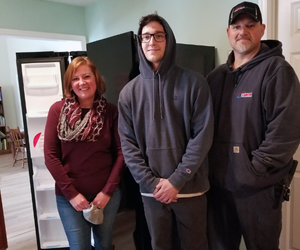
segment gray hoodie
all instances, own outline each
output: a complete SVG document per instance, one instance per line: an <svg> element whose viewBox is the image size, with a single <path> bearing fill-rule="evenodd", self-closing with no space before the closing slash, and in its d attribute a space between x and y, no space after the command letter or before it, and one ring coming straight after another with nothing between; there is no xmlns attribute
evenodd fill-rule
<svg viewBox="0 0 300 250"><path fill-rule="evenodd" d="M144 56L141 46L138 43L138 51L140 63L140 74L126 85L122 90L119 97L119 132L125 161L135 180L139 184L142 193L152 193L161 178L167 178L173 186L180 190L178 197L182 194L186 195L204 192L209 189L208 174L208 165L207 154L211 146L213 133L213 118L211 97L208 85L204 77L192 71L180 67L175 64L176 52L176 42L172 31L167 22L163 20L164 27L167 34L167 38L165 54L156 72L154 72L151 65Z"/></svg>

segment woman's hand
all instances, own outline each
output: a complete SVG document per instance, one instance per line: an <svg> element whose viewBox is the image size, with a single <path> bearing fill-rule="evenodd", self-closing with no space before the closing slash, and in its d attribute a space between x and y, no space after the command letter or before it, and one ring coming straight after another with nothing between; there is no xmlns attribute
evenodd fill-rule
<svg viewBox="0 0 300 250"><path fill-rule="evenodd" d="M111 197L109 195L105 194L102 192L100 192L95 198L92 202L94 206L98 207L99 208L104 209Z"/></svg>
<svg viewBox="0 0 300 250"><path fill-rule="evenodd" d="M90 208L89 203L83 195L79 193L78 195L73 198L69 201L76 211L82 211L84 209Z"/></svg>

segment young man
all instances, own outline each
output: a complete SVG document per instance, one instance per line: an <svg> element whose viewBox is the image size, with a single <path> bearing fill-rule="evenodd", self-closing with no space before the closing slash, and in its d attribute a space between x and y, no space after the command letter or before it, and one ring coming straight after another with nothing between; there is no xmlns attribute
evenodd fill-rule
<svg viewBox="0 0 300 250"><path fill-rule="evenodd" d="M166 21L155 13L141 18L138 33L138 51L140 62L140 74L122 89L119 99L119 132L124 156L127 164L135 180L139 184L148 225L152 240L152 250L173 250L178 248L188 250L204 250L208 249L206 234L206 197L205 193L209 188L207 154L211 145L213 133L213 120L211 99L208 85L204 77L198 74L175 65L176 42L172 30Z"/></svg>
<svg viewBox="0 0 300 250"><path fill-rule="evenodd" d="M227 63L219 66L208 75L207 79L210 85L214 106L215 128L213 145L209 153L210 178L211 188L208 195L208 233L210 250L238 250L242 235L248 250L278 250L281 227L281 202L287 197L288 187L297 163L293 161L293 155L298 147L300 138L300 114L299 110L300 98L299 82L293 69L284 59L282 52L282 45L279 41L273 40L261 41L265 29L259 8L255 3L243 2L231 9L227 31L228 37L232 50L228 58Z"/></svg>

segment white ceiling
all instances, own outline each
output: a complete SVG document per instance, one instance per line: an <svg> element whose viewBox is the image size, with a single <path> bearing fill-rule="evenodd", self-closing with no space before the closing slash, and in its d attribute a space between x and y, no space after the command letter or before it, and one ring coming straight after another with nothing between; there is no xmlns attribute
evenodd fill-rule
<svg viewBox="0 0 300 250"><path fill-rule="evenodd" d="M98 0L41 0L44 1L55 2L60 3L74 5L78 6L85 7L91 4L96 2Z"/></svg>

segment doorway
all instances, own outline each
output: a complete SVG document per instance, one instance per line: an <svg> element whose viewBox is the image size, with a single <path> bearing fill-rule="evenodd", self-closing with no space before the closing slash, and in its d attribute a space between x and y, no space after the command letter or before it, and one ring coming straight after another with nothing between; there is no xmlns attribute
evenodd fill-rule
<svg viewBox="0 0 300 250"><path fill-rule="evenodd" d="M16 52L27 52L50 51L79 51L86 50L86 38L83 36L68 35L51 33L24 31L14 30L0 29L0 71L2 78L1 82L2 90L5 95L5 105L4 105L6 117L6 125L13 127L18 127L23 128L23 123L20 98L17 76L16 57Z"/></svg>

